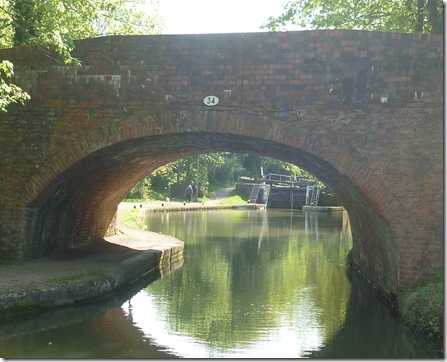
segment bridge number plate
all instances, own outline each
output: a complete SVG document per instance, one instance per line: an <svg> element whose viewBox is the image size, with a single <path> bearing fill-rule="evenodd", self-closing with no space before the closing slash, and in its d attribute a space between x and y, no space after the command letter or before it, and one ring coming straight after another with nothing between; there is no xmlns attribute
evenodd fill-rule
<svg viewBox="0 0 447 362"><path fill-rule="evenodd" d="M204 104L208 106L214 106L218 104L219 102L219 98L215 96L208 96L203 99Z"/></svg>

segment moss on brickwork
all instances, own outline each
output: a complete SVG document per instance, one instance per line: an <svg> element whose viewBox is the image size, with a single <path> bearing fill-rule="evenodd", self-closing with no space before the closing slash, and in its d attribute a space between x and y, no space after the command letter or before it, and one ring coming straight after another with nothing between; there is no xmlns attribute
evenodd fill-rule
<svg viewBox="0 0 447 362"><path fill-rule="evenodd" d="M94 276L98 276L105 277L106 275L104 271L98 270L92 270L94 271L90 271L87 273L80 273L61 277L53 278L47 280L48 283L56 283L64 281L70 281L85 278L83 277Z"/></svg>
<svg viewBox="0 0 447 362"><path fill-rule="evenodd" d="M0 223L0 250L1 258L4 263L7 261L17 261L21 259L22 255L22 241L20 237L16 231L11 229L7 227Z"/></svg>
<svg viewBox="0 0 447 362"><path fill-rule="evenodd" d="M18 309L26 309L32 307L34 304L34 300L30 297L29 296L22 298L18 298L16 301L16 305Z"/></svg>

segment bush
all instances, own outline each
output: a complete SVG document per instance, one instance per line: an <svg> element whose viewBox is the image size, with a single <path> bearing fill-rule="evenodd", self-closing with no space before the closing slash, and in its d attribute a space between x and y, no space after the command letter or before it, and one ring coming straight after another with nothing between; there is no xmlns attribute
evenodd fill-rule
<svg viewBox="0 0 447 362"><path fill-rule="evenodd" d="M400 296L401 314L405 322L415 329L418 333L422 333L430 337L437 339L443 339L444 301L444 289L443 274L440 273L435 279L425 283L415 290L406 292Z"/></svg>

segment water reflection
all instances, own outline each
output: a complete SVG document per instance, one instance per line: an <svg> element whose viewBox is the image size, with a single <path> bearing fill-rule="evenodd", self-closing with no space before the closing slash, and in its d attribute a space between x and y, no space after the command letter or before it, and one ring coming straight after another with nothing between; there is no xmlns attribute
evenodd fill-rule
<svg viewBox="0 0 447 362"><path fill-rule="evenodd" d="M348 305L344 327L325 342L324 348L309 353L308 357L319 358L357 358L425 358L442 357L443 355L438 353L435 346L430 347L426 340L416 338L412 332L404 328L402 321L392 318L391 313L383 303L378 303L377 298L373 293L355 274L351 276L352 287L351 296Z"/></svg>
<svg viewBox="0 0 447 362"><path fill-rule="evenodd" d="M145 338L140 330L136 328L121 307L126 304L130 297L134 295L161 276L160 271L156 270L151 274L138 280L127 288L108 298L88 303L58 308L25 316L17 317L12 320L4 321L0 324L0 357L9 358L147 358L172 358L176 357L166 352L163 346L157 346Z"/></svg>
<svg viewBox="0 0 447 362"><path fill-rule="evenodd" d="M178 270L174 264L169 266L170 273L159 279L166 271L150 275L110 298L91 303L52 310L38 315L17 318L0 324L0 356L10 358L120 358L231 357L290 358L305 357L328 358L414 358L443 357L425 341L417 338L402 326L364 285L353 278L349 281L344 267L345 257L352 245L348 219L346 213L330 214L316 214L275 210L265 211L241 210L153 214L147 220L150 230L172 235L185 241L184 264Z"/></svg>
<svg viewBox="0 0 447 362"><path fill-rule="evenodd" d="M324 217L300 212L280 211L239 210L150 215L146 221L149 229L172 235L185 241L184 267L166 278L160 284L156 282L135 297L137 305L151 305L164 328L151 328L154 322L142 322L149 317L147 313L140 318L133 307L133 318L142 330L154 339L162 338L168 349L183 357L238 357L300 357L307 351L317 350L343 326L350 292L350 284L344 272L344 258L351 246L350 234L346 214L328 214ZM164 331L160 338L158 330Z"/></svg>
<svg viewBox="0 0 447 362"><path fill-rule="evenodd" d="M166 323L165 316L159 314L158 304L154 296L142 291L131 299L130 303L123 305L123 309L132 319L137 327L143 332L145 337L151 339L155 344L166 347L166 351L180 357L189 358L283 358L288 358L292 356L301 356L305 350L316 350L322 346L323 340L319 332L319 326L307 322L312 307L307 304L305 299L296 307L303 307L297 315L297 326L291 325L285 316L280 317L280 322L286 327L272 330L266 327L260 334L260 338L249 343L236 343L227 350L214 346L207 341L192 337L185 333L180 333L171 329L170 325ZM297 328L305 326L305 330L301 333L297 333Z"/></svg>

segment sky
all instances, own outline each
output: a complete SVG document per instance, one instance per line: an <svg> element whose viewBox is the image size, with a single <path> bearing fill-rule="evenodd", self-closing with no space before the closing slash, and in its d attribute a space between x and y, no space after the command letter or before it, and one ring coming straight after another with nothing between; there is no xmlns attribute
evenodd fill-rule
<svg viewBox="0 0 447 362"><path fill-rule="evenodd" d="M250 32L267 31L259 29L262 24L267 22L268 16L278 16L282 11L285 0L171 0L160 0L159 5L160 13L164 20L166 31L169 34L195 34L218 33Z"/></svg>

